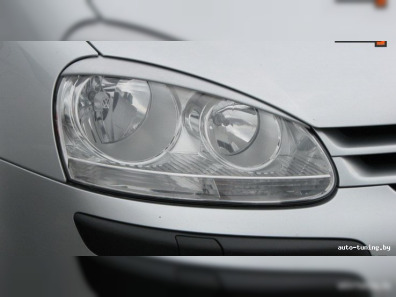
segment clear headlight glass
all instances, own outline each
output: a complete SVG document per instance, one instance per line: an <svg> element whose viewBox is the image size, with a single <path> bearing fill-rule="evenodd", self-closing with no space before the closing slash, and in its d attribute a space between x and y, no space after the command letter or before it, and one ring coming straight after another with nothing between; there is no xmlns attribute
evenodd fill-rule
<svg viewBox="0 0 396 297"><path fill-rule="evenodd" d="M330 162L320 145L304 126L251 106L225 98L221 98L191 90L159 83L130 78L95 76L64 76L59 86L57 102L57 123L63 154L69 177L76 182L122 192L153 197L199 201L234 203L279 204L320 199L330 193L335 183L335 176Z"/></svg>

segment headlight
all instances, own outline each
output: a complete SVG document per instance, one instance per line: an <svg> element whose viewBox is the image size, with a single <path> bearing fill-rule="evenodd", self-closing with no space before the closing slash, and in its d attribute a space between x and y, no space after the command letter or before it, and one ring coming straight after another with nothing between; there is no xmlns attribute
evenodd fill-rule
<svg viewBox="0 0 396 297"><path fill-rule="evenodd" d="M75 76L64 76L59 86L57 102L58 127L64 160L70 177L73 181L97 187L146 196L197 201L236 203L276 204L317 200L329 194L334 187L335 177L331 164L319 143L303 125L239 102L157 82L131 78L117 78L101 76Z"/></svg>

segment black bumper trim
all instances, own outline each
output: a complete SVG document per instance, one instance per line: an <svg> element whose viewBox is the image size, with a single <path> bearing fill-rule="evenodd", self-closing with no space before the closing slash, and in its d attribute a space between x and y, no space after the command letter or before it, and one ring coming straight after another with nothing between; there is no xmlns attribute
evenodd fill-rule
<svg viewBox="0 0 396 297"><path fill-rule="evenodd" d="M150 256L195 255L255 255L278 256L296 255L300 256L321 255L347 256L370 255L370 251L352 250L339 250L340 246L347 246L365 245L355 240L348 239L302 238L262 237L234 236L215 234L193 233L146 227L118 222L81 213L75 213L74 220L78 230L85 244L94 254L101 255Z"/></svg>

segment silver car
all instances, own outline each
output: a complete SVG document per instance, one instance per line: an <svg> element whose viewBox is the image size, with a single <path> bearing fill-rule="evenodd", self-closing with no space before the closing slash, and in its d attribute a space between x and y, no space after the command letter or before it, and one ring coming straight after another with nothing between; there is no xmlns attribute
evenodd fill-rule
<svg viewBox="0 0 396 297"><path fill-rule="evenodd" d="M116 255L395 255L396 197L396 141L395 96L396 58L395 49L390 40L383 47L374 42L361 44L292 41L256 42L0 42L0 202L0 251L11 254Z"/></svg>

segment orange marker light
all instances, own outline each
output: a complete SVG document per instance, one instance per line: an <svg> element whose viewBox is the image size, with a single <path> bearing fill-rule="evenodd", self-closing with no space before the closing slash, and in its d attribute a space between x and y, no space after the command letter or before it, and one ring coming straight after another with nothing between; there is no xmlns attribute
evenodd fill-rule
<svg viewBox="0 0 396 297"><path fill-rule="evenodd" d="M385 41L375 41L375 46L378 47L386 47L387 46L387 42Z"/></svg>
<svg viewBox="0 0 396 297"><path fill-rule="evenodd" d="M387 0L375 0L375 4L379 7L382 7L386 6L387 2Z"/></svg>

